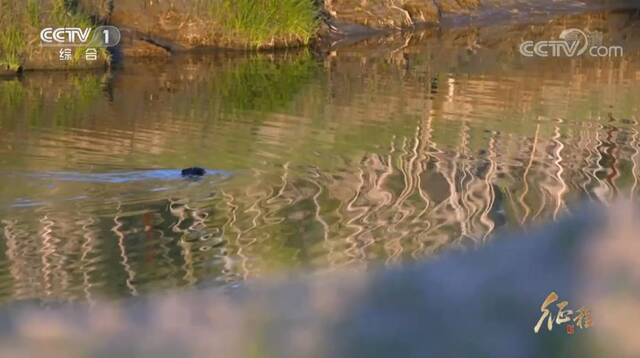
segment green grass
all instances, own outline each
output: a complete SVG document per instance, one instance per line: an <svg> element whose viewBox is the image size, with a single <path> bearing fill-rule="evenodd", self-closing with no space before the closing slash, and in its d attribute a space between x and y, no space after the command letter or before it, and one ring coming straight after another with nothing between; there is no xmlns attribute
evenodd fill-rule
<svg viewBox="0 0 640 358"><path fill-rule="evenodd" d="M58 27L64 27L71 26L83 28L89 27L93 27L93 24L89 16L79 11L78 11L76 2L67 0L55 0L53 4L53 8L50 16L53 23Z"/></svg>
<svg viewBox="0 0 640 358"><path fill-rule="evenodd" d="M0 0L0 69L8 69L12 71L17 71L20 67L22 61L22 57L27 46L25 30L22 22L24 20L24 4L18 1L12 0Z"/></svg>
<svg viewBox="0 0 640 358"><path fill-rule="evenodd" d="M40 25L40 18L41 14L40 13L41 9L40 8L40 4L38 0L28 0L26 5L27 9L27 15L29 22L30 26L36 27Z"/></svg>
<svg viewBox="0 0 640 358"><path fill-rule="evenodd" d="M243 40L253 47L278 46L293 44L307 44L316 31L318 24L316 7L312 0L206 0L213 17L219 24L232 38Z"/></svg>
<svg viewBox="0 0 640 358"><path fill-rule="evenodd" d="M16 71L19 69L21 61L21 57L26 45L22 31L15 25L9 25L0 32L0 66L4 67L8 67L9 70Z"/></svg>
<svg viewBox="0 0 640 358"><path fill-rule="evenodd" d="M84 28L95 27L90 17L78 9L78 0L0 0L0 49L0 68L16 71L35 49L40 44L30 39L37 39L40 29L45 26L62 27L79 27ZM78 64L82 58L86 47L95 45L90 44L85 47L78 47L74 49L73 60L70 64ZM108 53L103 47L98 50L99 57L108 58Z"/></svg>

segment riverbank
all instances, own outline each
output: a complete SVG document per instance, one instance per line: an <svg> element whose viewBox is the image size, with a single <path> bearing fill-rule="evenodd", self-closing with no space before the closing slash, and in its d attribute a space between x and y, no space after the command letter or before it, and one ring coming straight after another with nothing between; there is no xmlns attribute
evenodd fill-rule
<svg viewBox="0 0 640 358"><path fill-rule="evenodd" d="M24 70L59 68L59 69L97 67L107 65L114 57L164 56L171 53L199 48L222 48L246 50L298 47L307 45L316 34L319 27L318 6L310 0L199 0L195 1L183 0L168 2L94 0L81 0L75 1L59 0L33 1L1 0L0 5L0 27L4 29L0 37L0 70L6 73ZM123 36L121 45L109 53L103 50L99 60L89 63L81 60L82 48L75 49L71 61L58 61L58 49L40 47L39 32L45 25L51 27L93 27L105 24L113 25L121 29Z"/></svg>
<svg viewBox="0 0 640 358"><path fill-rule="evenodd" d="M585 12L597 9L627 8L634 5L625 1L590 0L586 2L574 0L528 2L487 0L409 0L395 1L276 0L177 0L169 2L94 0L57 0L35 1L1 0L0 8L0 74L11 74L21 70L94 68L107 66L112 62L134 57L165 57L174 53L200 49L257 50L271 50L312 45L320 49L328 49L338 43L351 43L367 38L428 28L467 26L481 26L497 21L513 21L525 23L533 18L552 18L559 15ZM90 62L82 60L84 48L74 48L70 61L59 61L59 49L40 46L39 31L44 25L58 27L72 26L89 27L107 24L117 26L123 34L121 44L110 51L101 50L97 60Z"/></svg>

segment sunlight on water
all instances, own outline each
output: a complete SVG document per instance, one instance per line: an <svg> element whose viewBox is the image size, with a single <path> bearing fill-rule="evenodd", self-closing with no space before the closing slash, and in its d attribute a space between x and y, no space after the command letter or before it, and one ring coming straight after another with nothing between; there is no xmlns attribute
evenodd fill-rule
<svg viewBox="0 0 640 358"><path fill-rule="evenodd" d="M422 40L410 37L405 48L370 53L349 47L320 60L306 52L242 57L184 56L167 62L133 63L112 73L29 73L21 79L0 80L0 218L4 246L0 253L0 298L5 301L33 298L90 299L95 297L137 295L156 290L195 285L218 285L294 268L324 269L345 266L364 267L373 262L397 263L433 256L444 249L482 244L499 230L519 230L530 224L552 220L583 199L608 203L618 197L636 197L639 188L640 140L638 131L640 62L636 56L595 60L537 59L526 61L499 48L486 48L475 54L445 38L426 37ZM195 165L211 168L212 175L197 181L181 180L178 169ZM478 34L464 33L468 40Z"/></svg>

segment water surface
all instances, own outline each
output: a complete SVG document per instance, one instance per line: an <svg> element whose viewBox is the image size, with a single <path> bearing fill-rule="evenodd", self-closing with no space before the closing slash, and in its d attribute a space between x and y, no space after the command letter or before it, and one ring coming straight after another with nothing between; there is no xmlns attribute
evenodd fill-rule
<svg viewBox="0 0 640 358"><path fill-rule="evenodd" d="M190 286L222 285L297 269L320 270L429 259L443 250L482 245L500 230L523 230L553 220L583 201L610 202L616 198L637 196L640 176L640 141L639 137L640 57L631 49L618 59L524 59L514 52L514 44L499 39L548 36L572 19L523 30L522 26L453 29L445 33L421 33L398 38L379 39L315 56L309 51L239 56L212 53L178 56L172 59L130 62L112 72L40 72L0 81L0 299L4 302L31 298L85 300L103 296L120 297ZM196 165L223 172L193 182L179 178L179 169ZM591 22L608 30L612 18L596 15Z"/></svg>

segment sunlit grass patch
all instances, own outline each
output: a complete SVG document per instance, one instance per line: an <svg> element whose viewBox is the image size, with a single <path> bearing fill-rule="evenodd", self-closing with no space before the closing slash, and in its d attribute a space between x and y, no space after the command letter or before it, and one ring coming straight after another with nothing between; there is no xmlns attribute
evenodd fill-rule
<svg viewBox="0 0 640 358"><path fill-rule="evenodd" d="M16 25L12 25L0 31L0 66L6 67L10 70L15 71L19 69L22 55L26 45L22 31Z"/></svg>
<svg viewBox="0 0 640 358"><path fill-rule="evenodd" d="M242 41L253 47L272 47L293 44L307 44L316 31L318 24L316 7L312 0L207 0L211 13L215 20L230 36Z"/></svg>
<svg viewBox="0 0 640 358"><path fill-rule="evenodd" d="M26 4L26 11L28 20L30 25L36 27L40 25L41 12L41 8L40 3L38 0L28 0Z"/></svg>
<svg viewBox="0 0 640 358"><path fill-rule="evenodd" d="M26 18L26 5L31 3L31 1L27 2L14 0L0 0L0 70L4 70L17 71L20 67L27 48L27 33L31 26Z"/></svg>

